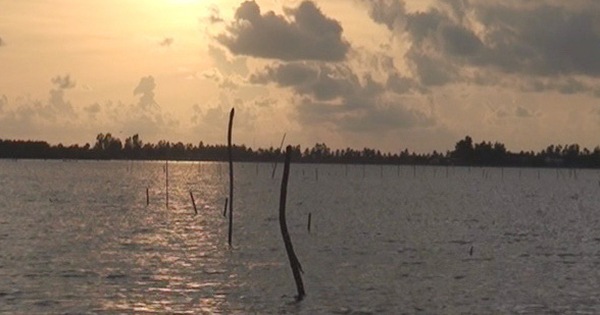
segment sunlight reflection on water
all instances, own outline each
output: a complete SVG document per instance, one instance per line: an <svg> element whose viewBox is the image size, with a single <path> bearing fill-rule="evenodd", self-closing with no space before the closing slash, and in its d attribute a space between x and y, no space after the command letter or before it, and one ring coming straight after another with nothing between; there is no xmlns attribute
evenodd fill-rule
<svg viewBox="0 0 600 315"><path fill-rule="evenodd" d="M291 304L295 291L280 235L277 216L281 167L273 180L271 176L272 164L236 163L236 192L234 202L234 248L227 247L227 221L222 214L228 187L225 163L169 162L169 208L165 208L165 162L33 161L0 161L0 280L0 313L44 314L51 313L147 314L278 313L485 313L600 313L600 280L595 271L600 264L599 199L598 171L582 170L578 179L557 176L555 170L507 169L483 169L385 166L293 165L288 200L288 223L296 251L303 266L308 297L300 304ZM199 215L194 215L189 192L194 193ZM307 213L312 213L312 231L306 232ZM146 207L146 187L151 204Z"/></svg>

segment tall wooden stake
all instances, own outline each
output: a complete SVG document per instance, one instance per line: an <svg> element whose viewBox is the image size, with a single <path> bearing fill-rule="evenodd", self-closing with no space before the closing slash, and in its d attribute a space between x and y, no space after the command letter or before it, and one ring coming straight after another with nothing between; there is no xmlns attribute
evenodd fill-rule
<svg viewBox="0 0 600 315"><path fill-rule="evenodd" d="M290 236L287 228L285 212L287 192L287 186L289 174L290 163L292 147L287 145L281 188L279 212L279 220L282 236L285 246L296 285L298 293L297 300L300 301L304 298L305 294L304 288L301 275L302 269L301 265L294 251Z"/></svg>
<svg viewBox="0 0 600 315"><path fill-rule="evenodd" d="M192 191L190 190L189 192L193 206L195 215L197 215L198 212L197 209L195 202L195 201Z"/></svg>
<svg viewBox="0 0 600 315"><path fill-rule="evenodd" d="M166 208L168 208L169 204L169 185L168 160L166 160L165 163L165 173L166 175L165 180L166 198Z"/></svg>
<svg viewBox="0 0 600 315"><path fill-rule="evenodd" d="M229 246L232 246L233 212L233 181L234 177L233 172L232 147L232 132L234 113L234 108L232 108L230 112L228 130L228 134L227 138L228 142L228 147L229 169L229 189L230 187L229 196L229 223L228 238L228 242Z"/></svg>

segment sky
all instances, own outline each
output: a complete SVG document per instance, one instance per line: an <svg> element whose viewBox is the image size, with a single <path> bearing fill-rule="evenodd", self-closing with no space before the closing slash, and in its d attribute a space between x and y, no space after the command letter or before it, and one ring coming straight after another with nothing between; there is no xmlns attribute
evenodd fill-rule
<svg viewBox="0 0 600 315"><path fill-rule="evenodd" d="M455 143L469 134L475 142L502 141L510 151L538 151L551 144L577 144L592 149L600 144L600 1L590 0L274 0L268 1L194 0L0 0L0 139L41 139L54 144L93 144L98 133L110 133L122 139L137 133L145 142L225 143L229 110L235 106L234 143L255 147L278 147L284 133L288 143L311 147L316 143L326 143L330 148L376 148L388 152L408 151L425 152L453 150Z"/></svg>

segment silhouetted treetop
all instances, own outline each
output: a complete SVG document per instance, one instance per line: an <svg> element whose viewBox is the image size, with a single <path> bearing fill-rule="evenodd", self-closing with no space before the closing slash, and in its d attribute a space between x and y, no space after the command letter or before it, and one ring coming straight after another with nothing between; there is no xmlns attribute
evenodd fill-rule
<svg viewBox="0 0 600 315"><path fill-rule="evenodd" d="M296 162L311 163L408 164L437 165L466 165L479 166L576 167L600 168L600 147L596 147L592 150L581 148L578 144L550 145L540 152L522 152L514 153L507 150L504 144L497 142L485 142L475 143L469 135L455 143L454 150L441 153L434 151L428 154L417 154L406 149L398 153L383 153L378 149L366 148L359 150L350 148L340 149L332 149L324 143L317 143L311 148L303 148L299 145L292 146L292 160ZM138 134L126 138L124 142L110 133L101 133L96 136L94 145L87 144L83 146L73 145L66 147L60 143L54 147L43 141L0 140L0 158L25 159L99 159L172 160L221 161L227 160L227 145L208 145L201 141L197 145L179 142L173 143L162 139L155 144L143 142ZM274 147L253 149L242 145L233 145L233 156L236 161L253 161L264 162L283 159L283 153Z"/></svg>

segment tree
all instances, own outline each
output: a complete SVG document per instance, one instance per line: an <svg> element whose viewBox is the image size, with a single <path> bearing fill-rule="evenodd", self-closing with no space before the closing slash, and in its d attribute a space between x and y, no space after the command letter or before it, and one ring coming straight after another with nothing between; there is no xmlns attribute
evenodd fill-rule
<svg viewBox="0 0 600 315"><path fill-rule="evenodd" d="M472 138L470 136L466 136L465 139L458 141L455 146L455 150L452 155L453 158L457 160L458 163L464 165L473 163L474 154L474 150Z"/></svg>

